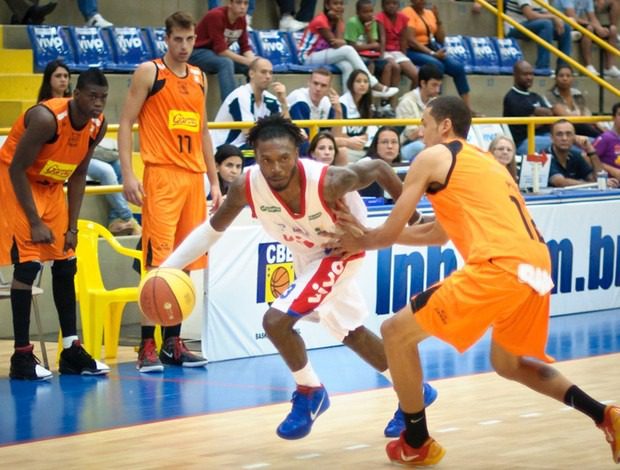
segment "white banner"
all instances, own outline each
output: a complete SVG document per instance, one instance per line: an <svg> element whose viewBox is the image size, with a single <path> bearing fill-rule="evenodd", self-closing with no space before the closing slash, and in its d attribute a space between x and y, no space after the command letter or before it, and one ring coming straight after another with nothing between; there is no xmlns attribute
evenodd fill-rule
<svg viewBox="0 0 620 470"><path fill-rule="evenodd" d="M274 295L284 288L291 272L290 254L286 248L271 240L256 221L249 220L246 213L226 233L210 251L206 303L203 330L203 352L213 361L275 353L275 349L265 336L262 326L262 317ZM613 308L620 306L620 198L603 200L592 198L572 200L554 196L550 202L528 206L550 249L554 267L553 277L556 284L552 297L552 315L558 315ZM368 252L365 263L359 275L359 282L370 312L367 326L377 333L386 315L399 310L411 296L437 281L463 263L452 246L413 248L398 245L388 249ZM321 326L300 320L297 325L309 349L337 344ZM380 225L387 214L370 212L370 225Z"/></svg>

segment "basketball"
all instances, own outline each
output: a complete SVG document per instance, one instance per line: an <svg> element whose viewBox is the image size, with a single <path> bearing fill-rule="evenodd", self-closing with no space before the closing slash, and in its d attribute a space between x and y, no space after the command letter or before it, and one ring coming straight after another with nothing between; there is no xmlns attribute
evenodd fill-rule
<svg viewBox="0 0 620 470"><path fill-rule="evenodd" d="M150 271L141 281L139 287L139 306L143 314L156 325L171 326L181 323L193 310L195 303L195 294L193 283L188 275L180 269L168 268L158 268Z"/></svg>
<svg viewBox="0 0 620 470"><path fill-rule="evenodd" d="M271 276L270 281L270 286L272 295L274 299L279 297L289 287L290 281L289 274L286 268L279 266L274 271Z"/></svg>

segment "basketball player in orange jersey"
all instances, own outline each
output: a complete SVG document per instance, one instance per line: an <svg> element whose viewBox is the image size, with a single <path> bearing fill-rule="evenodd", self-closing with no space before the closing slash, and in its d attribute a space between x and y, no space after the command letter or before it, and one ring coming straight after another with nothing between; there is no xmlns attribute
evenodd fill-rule
<svg viewBox="0 0 620 470"><path fill-rule="evenodd" d="M247 204L266 232L291 250L296 278L288 290L274 301L263 317L263 326L267 335L281 355L292 373L297 386L292 398L292 410L276 430L282 439L299 439L309 434L316 418L328 408L330 403L327 392L308 360L304 341L294 328L298 320L318 321L336 338L355 352L390 381L382 340L362 325L369 312L354 278L365 254L361 253L346 261L329 253L321 245L328 239L320 234L335 227L333 209L342 198L358 218L365 220L366 209L357 191L377 180L395 199L399 196L402 184L390 166L381 160L370 160L343 167L327 166L313 160L298 158L298 149L303 140L301 130L288 119L277 114L260 119L250 131L248 141L256 154L256 165L250 166L245 174L233 182L221 207L210 219L194 231L161 266L180 268L207 251ZM385 436L399 435L405 425L399 408L384 431ZM425 383L424 396L427 406L436 398L436 390ZM413 221L420 221L420 214L415 214Z"/></svg>
<svg viewBox="0 0 620 470"><path fill-rule="evenodd" d="M388 443L386 450L391 461L414 466L433 465L440 461L446 451L429 436L421 393L422 372L417 345L431 334L449 343L462 352L479 339L489 327L493 327L491 362L498 375L521 383L540 393L559 400L591 417L610 443L614 462L620 462L620 407L605 405L593 399L546 363L554 361L545 354L548 326L550 293L553 283L550 276L551 264L547 247L530 216L514 179L492 156L466 143L471 117L471 112L459 97L439 97L432 101L423 113L422 128L426 149L417 156L406 177L401 195L384 224L361 235L360 227L351 217L348 222L356 225L355 232L334 237L336 242L328 245L343 255L389 246L395 243L406 245L440 245L451 240L465 261L465 265L440 282L412 298L410 304L382 324L381 331L395 388L406 418L406 429L397 440ZM406 223L425 192L434 209L437 220L426 225L406 227Z"/></svg>
<svg viewBox="0 0 620 470"><path fill-rule="evenodd" d="M162 58L142 63L135 71L120 119L118 139L124 194L128 201L142 207L143 235L142 239L143 261L147 269L159 266L188 234L205 220L207 215L204 175L206 170L210 184L214 208L218 207L221 197L206 115L207 80L202 70L187 63L195 42L195 22L187 12L176 12L165 20L167 52ZM180 338L181 324L163 329L164 342L158 358L154 340L154 327L144 316L137 367L140 372L163 372L162 363L186 367L200 367L206 365L206 359L189 351ZM132 126L137 120L139 124L140 153L144 164L143 184L137 179L132 167ZM204 256L184 268L188 270L205 268L207 258Z"/></svg>
<svg viewBox="0 0 620 470"><path fill-rule="evenodd" d="M52 378L52 373L40 365L29 339L32 286L41 268L41 262L52 261L52 286L54 302L58 313L62 336L63 350L60 356L59 371L63 374L102 375L109 373L108 366L94 359L81 347L76 328L76 300L74 282L76 263L74 252L77 242L77 221L84 194L87 169L93 150L105 134L107 126L103 114L108 92L108 83L102 72L97 69L91 69L80 74L73 98L54 98L30 108L17 119L0 151L0 200L3 206L0 212L0 264L14 264L14 271L10 294L12 307L15 351L11 358L10 377L14 379L43 380ZM68 189L68 204L63 191L65 181Z"/></svg>

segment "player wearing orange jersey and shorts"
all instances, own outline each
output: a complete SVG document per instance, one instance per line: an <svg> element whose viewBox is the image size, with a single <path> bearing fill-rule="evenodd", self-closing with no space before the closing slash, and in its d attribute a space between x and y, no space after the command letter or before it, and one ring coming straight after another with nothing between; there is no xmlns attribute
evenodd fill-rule
<svg viewBox="0 0 620 470"><path fill-rule="evenodd" d="M423 114L421 128L426 149L418 155L411 166L404 183L403 192L383 225L359 235L359 227L335 238L330 245L341 255L389 246L395 243L406 245L440 245L451 240L466 264L441 282L412 298L410 303L381 326L389 367L405 418L406 430L386 447L388 458L397 463L419 466L434 465L442 459L446 451L429 435L421 392L422 372L417 344L432 334L464 351L492 327L491 363L498 374L565 403L592 418L611 444L613 461L620 464L620 406L606 406L592 398L547 363L553 360L545 354L549 313L550 292L552 288L550 256L512 177L492 156L466 143L472 113L459 97L438 97L429 104ZM422 225L407 226L407 221L425 192L437 216L434 222ZM346 214L339 214L344 229L354 221Z"/></svg>
<svg viewBox="0 0 620 470"><path fill-rule="evenodd" d="M4 205L0 217L0 263L14 265L14 273L10 291L16 352L11 357L10 377L14 379L33 380L51 379L52 373L40 365L29 339L30 311L33 285L43 262L52 261L52 282L54 301L57 308L62 333L63 349L60 355L59 369L62 374L103 375L109 373L109 367L93 358L83 349L77 336L74 279L76 268L74 252L77 241L77 220L84 193L87 168L92 152L105 133L106 125L102 113L107 97L107 80L99 69L91 69L79 75L74 97L51 99L29 109L18 118L0 151L0 199ZM63 190L65 181L68 185L68 205Z"/></svg>
<svg viewBox="0 0 620 470"><path fill-rule="evenodd" d="M166 42L169 49L162 58L142 63L135 71L120 119L118 139L124 191L127 201L142 207L142 237L143 259L147 269L159 266L193 229L206 220L207 212L204 179L205 171L210 182L213 204L216 209L221 199L211 140L207 124L206 107L207 81L200 69L186 63L193 49L195 38L195 22L189 14L177 11L166 19ZM140 372L163 372L162 363L187 367L198 367L206 365L206 359L189 351L180 338L181 324L163 329L164 343L158 357L154 340L154 327L144 316L137 367ZM139 124L140 152L144 165L144 178L142 184L136 177L132 167L132 127L136 120ZM186 270L199 269L206 267L206 255L185 267Z"/></svg>

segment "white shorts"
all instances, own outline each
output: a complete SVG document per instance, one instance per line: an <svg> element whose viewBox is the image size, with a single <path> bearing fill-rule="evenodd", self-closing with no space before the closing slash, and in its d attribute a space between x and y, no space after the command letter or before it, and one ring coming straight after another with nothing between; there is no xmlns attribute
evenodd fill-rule
<svg viewBox="0 0 620 470"><path fill-rule="evenodd" d="M385 59L390 58L394 59L394 60L397 64L400 63L411 60L405 55L405 54L400 51L385 51L383 56Z"/></svg>
<svg viewBox="0 0 620 470"><path fill-rule="evenodd" d="M369 313L361 291L354 279L363 262L363 257L346 261L336 257L328 257L312 262L306 266L303 272L297 273L296 279L283 294L274 301L271 307L296 317L306 320L320 323L329 330L332 335L341 342L350 331L362 326Z"/></svg>

